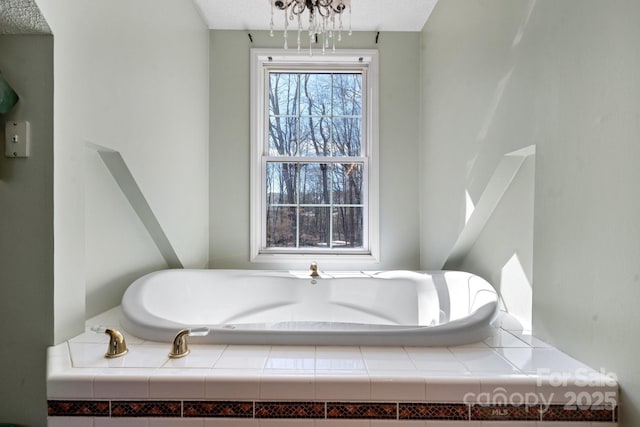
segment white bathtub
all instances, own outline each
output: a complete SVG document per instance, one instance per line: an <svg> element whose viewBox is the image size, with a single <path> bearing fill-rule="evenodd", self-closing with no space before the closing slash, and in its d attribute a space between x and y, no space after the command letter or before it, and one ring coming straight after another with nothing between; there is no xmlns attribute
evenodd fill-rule
<svg viewBox="0 0 640 427"><path fill-rule="evenodd" d="M312 279L307 271L197 270L164 270L146 275L129 286L122 299L122 325L128 333L147 340L170 342L179 330L204 326L210 329L209 336L197 338L194 342L235 344L374 345L437 346L465 344L485 339L492 330L490 323L497 311L498 296L492 286L482 278L465 272L442 271L428 272L394 271L372 272L322 272L320 278Z"/></svg>

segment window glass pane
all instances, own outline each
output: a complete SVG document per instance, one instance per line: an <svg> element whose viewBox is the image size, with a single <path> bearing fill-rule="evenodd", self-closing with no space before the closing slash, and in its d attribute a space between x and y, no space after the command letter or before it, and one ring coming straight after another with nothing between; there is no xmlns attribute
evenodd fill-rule
<svg viewBox="0 0 640 427"><path fill-rule="evenodd" d="M332 74L300 74L300 115L328 116L331 114L332 90L331 92Z"/></svg>
<svg viewBox="0 0 640 427"><path fill-rule="evenodd" d="M300 156L312 157L319 156L329 156L331 152L331 121L327 118L312 116L300 118Z"/></svg>
<svg viewBox="0 0 640 427"><path fill-rule="evenodd" d="M298 90L298 74L284 73L270 73L269 78L269 116L292 115L298 115L298 101L299 97Z"/></svg>
<svg viewBox="0 0 640 427"><path fill-rule="evenodd" d="M303 204L326 204L330 203L330 166L325 164L310 163L312 164L300 164L300 186L301 190L299 203Z"/></svg>
<svg viewBox="0 0 640 427"><path fill-rule="evenodd" d="M333 74L333 116L361 116L362 112L362 74Z"/></svg>
<svg viewBox="0 0 640 427"><path fill-rule="evenodd" d="M298 169L295 163L288 163L268 162L266 170L266 196L268 206L275 204L296 204L297 173Z"/></svg>
<svg viewBox="0 0 640 427"><path fill-rule="evenodd" d="M266 232L266 247L279 247L283 248L296 246L296 207L270 207L267 209Z"/></svg>
<svg viewBox="0 0 640 427"><path fill-rule="evenodd" d="M333 118L333 138L335 153L336 156L360 156L362 151L361 136L361 124L362 120L357 118Z"/></svg>
<svg viewBox="0 0 640 427"><path fill-rule="evenodd" d="M330 213L331 211L329 207L301 207L299 220L300 222L300 239L299 246L308 248L312 247L327 248L330 235Z"/></svg>
<svg viewBox="0 0 640 427"><path fill-rule="evenodd" d="M363 247L363 208L357 207L334 207L332 216L333 224L332 230L333 232L332 238L333 242L333 247L337 247L358 248Z"/></svg>
<svg viewBox="0 0 640 427"><path fill-rule="evenodd" d="M281 117L279 116L270 118L269 129L269 156L276 156L281 155L288 156L292 156L296 155L297 149L297 143L298 139L297 134L297 118L291 117Z"/></svg>
<svg viewBox="0 0 640 427"><path fill-rule="evenodd" d="M347 205L362 204L363 168L363 164L359 163L346 163L344 164L334 164L332 176L333 182L333 203L337 205Z"/></svg>

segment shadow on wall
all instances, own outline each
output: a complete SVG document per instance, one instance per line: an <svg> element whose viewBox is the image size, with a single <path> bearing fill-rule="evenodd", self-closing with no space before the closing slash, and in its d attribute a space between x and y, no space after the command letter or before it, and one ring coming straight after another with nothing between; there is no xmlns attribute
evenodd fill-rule
<svg viewBox="0 0 640 427"><path fill-rule="evenodd" d="M119 304L121 296L129 285L138 278L150 272L168 268L183 268L183 265L156 215L152 209L121 153L106 147L86 142L85 172L86 180L85 214L86 222L85 238L86 268L85 272L86 318L98 314ZM106 263L104 259L110 259L110 265Z"/></svg>
<svg viewBox="0 0 640 427"><path fill-rule="evenodd" d="M535 147L531 146L504 155L475 206L467 195L467 220L444 265L444 269L464 270L478 275L489 281L501 295L501 308L508 312L519 321L523 332L530 332L532 327L532 303L533 225L535 161Z"/></svg>

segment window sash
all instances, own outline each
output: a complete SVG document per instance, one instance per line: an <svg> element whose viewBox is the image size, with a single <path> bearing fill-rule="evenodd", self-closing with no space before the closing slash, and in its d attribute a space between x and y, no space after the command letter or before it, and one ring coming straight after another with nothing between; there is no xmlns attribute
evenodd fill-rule
<svg viewBox="0 0 640 427"><path fill-rule="evenodd" d="M262 160L261 175L263 200L262 205L262 220L264 225L261 237L261 252L266 253L292 252L307 253L356 253L363 254L370 253L369 246L369 236L367 231L369 225L368 204L369 184L368 186L369 171L368 167L369 159L365 157L323 157L319 158L288 156L284 157L278 156L264 156ZM334 192L330 190L330 200L326 203L300 203L300 195L302 190L297 181L297 192L295 196L296 203L269 203L267 199L268 190L267 185L267 167L269 163L308 164L330 164L341 165L346 163L362 165L362 176L361 203L336 203L333 197ZM301 224L298 209L305 208L328 208L332 210L339 208L362 208L362 222L360 232L362 236L362 245L357 247L336 247L334 239L334 232L333 221L329 220L328 246L324 248L300 245ZM282 246L269 246L268 241L267 212L271 207L296 208L295 247L289 248Z"/></svg>

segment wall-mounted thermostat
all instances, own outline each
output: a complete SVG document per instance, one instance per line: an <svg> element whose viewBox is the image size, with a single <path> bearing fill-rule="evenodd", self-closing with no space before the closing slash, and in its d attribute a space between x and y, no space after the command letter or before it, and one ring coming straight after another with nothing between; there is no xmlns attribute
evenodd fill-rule
<svg viewBox="0 0 640 427"><path fill-rule="evenodd" d="M8 121L5 125L5 153L6 157L28 157L30 153L29 146L30 141L29 122L20 122Z"/></svg>

